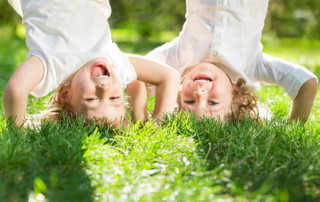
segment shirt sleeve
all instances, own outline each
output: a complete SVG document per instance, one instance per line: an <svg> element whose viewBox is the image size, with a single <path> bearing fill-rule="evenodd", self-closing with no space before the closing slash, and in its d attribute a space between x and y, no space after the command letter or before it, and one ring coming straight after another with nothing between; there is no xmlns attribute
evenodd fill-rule
<svg viewBox="0 0 320 202"><path fill-rule="evenodd" d="M177 70L179 70L180 65L179 60L179 55L178 38L176 38L171 41L153 50L146 55L147 58L154 60L158 62L166 64L176 69Z"/></svg>
<svg viewBox="0 0 320 202"><path fill-rule="evenodd" d="M283 88L293 101L296 97L300 88L304 83L312 78L317 78L313 73L304 67L299 65L288 62L279 58L273 57L267 54L263 53L261 55L259 66L258 64L254 73L255 80L261 82L262 84L273 85L277 85Z"/></svg>
<svg viewBox="0 0 320 202"><path fill-rule="evenodd" d="M134 68L130 62L128 58L128 55L122 52L121 51L117 46L115 43L112 43L109 48L108 59L114 65L116 73L117 73L121 80L123 85L123 88L126 88L126 85L136 80L137 80L137 76L136 72Z"/></svg>
<svg viewBox="0 0 320 202"><path fill-rule="evenodd" d="M147 58L155 61L161 63L163 63L172 67L176 69L177 70L179 70L179 61L178 42L178 38L173 39L173 40L158 47L153 50L146 55ZM147 84L147 88L149 96L151 97L155 96L156 87L155 86L151 84Z"/></svg>
<svg viewBox="0 0 320 202"><path fill-rule="evenodd" d="M20 16L23 17L22 9L21 4L21 0L8 0L8 2Z"/></svg>

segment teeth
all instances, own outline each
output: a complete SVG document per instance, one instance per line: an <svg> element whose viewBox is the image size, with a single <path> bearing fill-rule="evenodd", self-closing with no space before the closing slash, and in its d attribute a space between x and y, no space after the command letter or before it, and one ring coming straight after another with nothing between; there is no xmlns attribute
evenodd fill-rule
<svg viewBox="0 0 320 202"><path fill-rule="evenodd" d="M98 78L106 78L110 76L107 75L101 75L97 76L94 77Z"/></svg>
<svg viewBox="0 0 320 202"><path fill-rule="evenodd" d="M199 79L195 79L195 81L205 83L209 83L210 81L209 80Z"/></svg>

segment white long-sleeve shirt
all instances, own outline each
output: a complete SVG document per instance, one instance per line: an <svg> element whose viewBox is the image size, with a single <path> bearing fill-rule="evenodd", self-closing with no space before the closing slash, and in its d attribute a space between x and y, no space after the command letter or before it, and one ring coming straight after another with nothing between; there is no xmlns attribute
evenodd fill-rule
<svg viewBox="0 0 320 202"><path fill-rule="evenodd" d="M182 73L187 67L192 66L200 62L214 62L224 64L220 67L235 84L239 77L245 79L248 85L258 89L260 83L276 85L283 87L289 96L294 99L303 83L312 78L317 78L310 71L299 65L290 63L275 57L262 53L262 46L260 42L268 7L268 0L186 0L187 5L186 20L178 37L150 52L147 57L167 64L175 68Z"/></svg>

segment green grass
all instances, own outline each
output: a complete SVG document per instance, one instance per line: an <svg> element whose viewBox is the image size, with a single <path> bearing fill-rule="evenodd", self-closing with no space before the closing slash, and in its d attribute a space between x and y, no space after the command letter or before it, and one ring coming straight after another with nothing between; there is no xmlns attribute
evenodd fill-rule
<svg viewBox="0 0 320 202"><path fill-rule="evenodd" d="M263 87L258 93L261 100L275 116L262 126L253 120L248 120L242 124L222 124L208 118L200 122L185 114L174 115L164 124L157 126L153 121L142 126L131 124L120 133L104 128L83 125L83 119L68 125L56 125L52 123L43 123L39 129L28 128L20 130L5 122L3 112L0 112L0 201L24 201L28 200L49 201L211 201L219 200L250 201L320 201L320 99L319 92L309 121L304 125L286 122L291 102L282 89L275 87ZM265 52L307 66L320 77L320 48L319 41L312 42L305 40L264 38ZM0 61L1 65L0 84L1 108L2 106L2 93L6 83L14 69L26 56L27 52L23 38L5 38L0 40ZM159 41L153 39L149 42L140 42L136 34L114 29L114 38L118 43L120 48L125 51L143 54L160 44L171 39L175 35L170 32L162 34ZM36 99L30 96L28 114L37 113L45 108L46 98ZM152 108L154 100L150 99L148 107ZM306 59L301 61L301 55L305 55Z"/></svg>

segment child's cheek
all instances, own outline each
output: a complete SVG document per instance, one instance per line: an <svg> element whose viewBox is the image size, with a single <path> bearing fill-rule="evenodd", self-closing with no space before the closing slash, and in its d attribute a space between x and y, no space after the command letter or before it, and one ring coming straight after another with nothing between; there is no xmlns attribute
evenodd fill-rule
<svg viewBox="0 0 320 202"><path fill-rule="evenodd" d="M184 82L181 87L181 91L182 95L188 94L186 93L189 91L188 86L188 84L187 86Z"/></svg>
<svg viewBox="0 0 320 202"><path fill-rule="evenodd" d="M192 87L191 83L186 80L185 80L182 85L182 87L181 91L183 95L190 95L192 92Z"/></svg>

